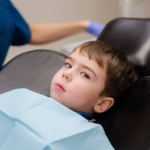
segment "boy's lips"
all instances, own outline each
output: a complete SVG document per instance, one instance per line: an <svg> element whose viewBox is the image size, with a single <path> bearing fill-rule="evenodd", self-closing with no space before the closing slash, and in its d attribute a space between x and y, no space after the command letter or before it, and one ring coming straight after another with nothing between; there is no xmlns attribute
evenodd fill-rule
<svg viewBox="0 0 150 150"><path fill-rule="evenodd" d="M66 92L65 91L63 87L62 84L57 83L56 85L55 83L55 88L60 91L62 92Z"/></svg>

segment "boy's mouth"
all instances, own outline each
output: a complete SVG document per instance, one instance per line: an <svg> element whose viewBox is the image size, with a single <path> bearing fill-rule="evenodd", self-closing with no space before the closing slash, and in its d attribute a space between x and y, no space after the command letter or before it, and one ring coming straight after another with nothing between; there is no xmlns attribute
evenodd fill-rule
<svg viewBox="0 0 150 150"><path fill-rule="evenodd" d="M58 83L56 85L55 83L55 88L60 91L62 92L66 92L65 91L62 85Z"/></svg>

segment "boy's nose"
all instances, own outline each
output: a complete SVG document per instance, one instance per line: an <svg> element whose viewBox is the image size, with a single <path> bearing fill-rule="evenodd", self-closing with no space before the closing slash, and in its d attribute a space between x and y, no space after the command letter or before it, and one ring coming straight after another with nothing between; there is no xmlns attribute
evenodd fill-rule
<svg viewBox="0 0 150 150"><path fill-rule="evenodd" d="M71 81L71 75L68 73L64 72L62 75L62 77L66 79L67 81Z"/></svg>

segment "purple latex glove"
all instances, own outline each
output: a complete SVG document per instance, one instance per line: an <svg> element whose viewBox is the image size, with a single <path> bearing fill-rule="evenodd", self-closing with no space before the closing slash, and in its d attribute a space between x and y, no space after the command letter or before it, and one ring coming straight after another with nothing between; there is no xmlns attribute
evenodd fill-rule
<svg viewBox="0 0 150 150"><path fill-rule="evenodd" d="M90 25L89 26L86 30L86 32L94 35L97 37L98 37L100 33L101 33L105 26L105 25L102 24L94 21L90 21Z"/></svg>

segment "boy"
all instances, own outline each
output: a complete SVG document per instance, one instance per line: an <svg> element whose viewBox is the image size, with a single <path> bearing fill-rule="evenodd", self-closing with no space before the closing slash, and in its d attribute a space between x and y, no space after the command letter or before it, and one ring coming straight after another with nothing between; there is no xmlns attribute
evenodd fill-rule
<svg viewBox="0 0 150 150"><path fill-rule="evenodd" d="M51 98L55 99L55 100L76 112L82 112L90 114L99 113L104 112L113 106L114 102L118 97L120 95L137 79L137 74L135 73L133 65L129 63L127 59L123 53L115 48L109 45L102 41L92 41L80 45L74 49L70 56L66 60L64 66L57 72L53 78L51 83L50 94Z"/></svg>
<svg viewBox="0 0 150 150"><path fill-rule="evenodd" d="M104 112L112 106L119 95L125 90L137 79L137 75L135 74L133 66L128 62L124 54L118 50L101 41L91 41L83 44L74 49L71 55L66 60L63 67L56 73L52 80L50 93L52 98L48 98L40 94L24 89L19 89L0 95L0 141L0 145L4 150L9 149L26 150L30 149L43 150L86 150L114 150L106 136L104 130L99 124L89 123L84 117L90 120L93 116L94 113L100 113ZM80 113L83 117L82 117L74 112Z"/></svg>

